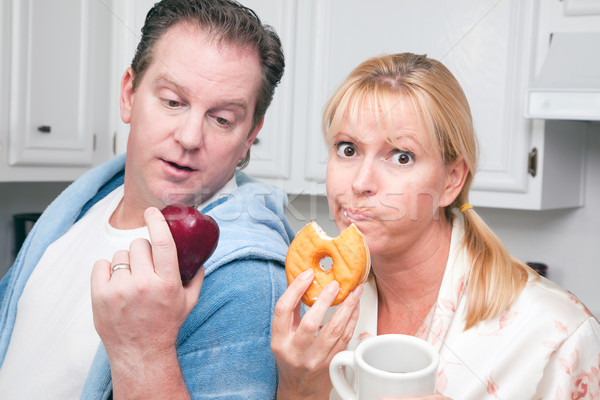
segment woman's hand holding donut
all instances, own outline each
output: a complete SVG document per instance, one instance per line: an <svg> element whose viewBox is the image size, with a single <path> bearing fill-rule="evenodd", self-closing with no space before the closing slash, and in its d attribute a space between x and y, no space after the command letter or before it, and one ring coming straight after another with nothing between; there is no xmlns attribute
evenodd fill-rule
<svg viewBox="0 0 600 400"><path fill-rule="evenodd" d="M277 399L328 399L332 388L329 377L328 368L334 355L345 349L352 336L358 317L358 305L362 290L361 286L354 290L339 306L329 321L321 325L339 290L339 285L335 280L326 286L310 309L300 318L301 298L314 279L314 270L308 269L297 277L289 286L276 305L273 320L271 346L277 360L279 379Z"/></svg>

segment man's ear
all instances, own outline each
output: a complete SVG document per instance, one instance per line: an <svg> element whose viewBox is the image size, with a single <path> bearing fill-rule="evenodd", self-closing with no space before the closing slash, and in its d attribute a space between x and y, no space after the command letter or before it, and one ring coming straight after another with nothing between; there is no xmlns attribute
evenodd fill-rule
<svg viewBox="0 0 600 400"><path fill-rule="evenodd" d="M446 179L444 192L440 199L439 207L445 207L452 204L461 191L465 183L469 170L469 169L463 157L461 157L445 167L446 171Z"/></svg>
<svg viewBox="0 0 600 400"><path fill-rule="evenodd" d="M264 116L260 118L260 119L252 130L247 136L246 141L246 145L245 147L247 152L252 144L253 144L259 132L262 128L264 123ZM245 157L245 152L244 155Z"/></svg>
<svg viewBox="0 0 600 400"><path fill-rule="evenodd" d="M121 118L123 122L127 124L130 122L132 105L135 93L133 89L133 82L135 75L133 70L130 66L125 72L122 78L121 83L120 104L120 108Z"/></svg>

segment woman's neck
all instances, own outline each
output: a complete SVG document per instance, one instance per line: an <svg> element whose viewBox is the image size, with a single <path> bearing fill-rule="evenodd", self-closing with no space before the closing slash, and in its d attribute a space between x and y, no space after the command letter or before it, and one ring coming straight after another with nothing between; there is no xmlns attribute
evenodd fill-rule
<svg viewBox="0 0 600 400"><path fill-rule="evenodd" d="M372 267L375 273L378 292L378 334L387 333L397 333L414 334L420 327L424 319L437 299L449 255L452 228L449 224L444 227L437 229L404 254L398 254L393 257L375 258Z"/></svg>

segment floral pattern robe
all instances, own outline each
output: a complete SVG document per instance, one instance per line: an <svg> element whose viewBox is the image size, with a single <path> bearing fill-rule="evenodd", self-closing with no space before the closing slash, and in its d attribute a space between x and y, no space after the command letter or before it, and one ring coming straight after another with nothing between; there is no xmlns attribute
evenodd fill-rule
<svg viewBox="0 0 600 400"><path fill-rule="evenodd" d="M467 298L466 289L469 264L460 245L463 234L462 224L457 217L453 230L449 258L438 298L416 335L431 343L440 353L437 386L437 391L453 399L500 399L504 400L523 399L568 399L573 400L600 399L600 323L576 297L545 278L537 280L532 276L525 288L508 311L494 318L480 323L468 331L464 331ZM375 278L372 274L365 286L361 300L359 320L348 349L354 349L360 341L377 334L377 289ZM338 398L333 392L331 399Z"/></svg>

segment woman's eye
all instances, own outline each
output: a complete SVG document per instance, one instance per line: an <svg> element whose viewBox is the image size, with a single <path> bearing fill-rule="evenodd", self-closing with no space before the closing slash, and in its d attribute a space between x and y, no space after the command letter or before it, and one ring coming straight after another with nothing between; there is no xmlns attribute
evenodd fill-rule
<svg viewBox="0 0 600 400"><path fill-rule="evenodd" d="M340 156L348 158L349 157L353 157L356 153L356 151L353 145L349 143L345 142L341 142L336 145L337 149L337 154Z"/></svg>
<svg viewBox="0 0 600 400"><path fill-rule="evenodd" d="M411 152L407 151L405 151L397 150L393 156L392 155L392 160L395 164L402 165L406 165L410 164L415 161L414 160L414 156Z"/></svg>

